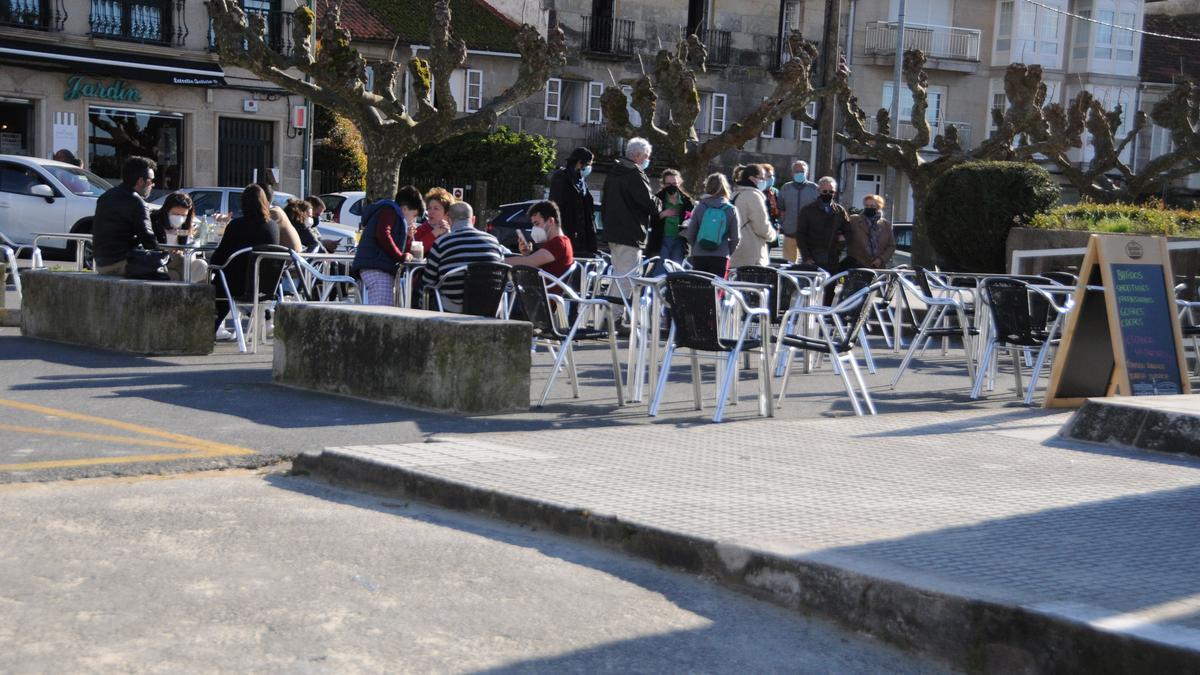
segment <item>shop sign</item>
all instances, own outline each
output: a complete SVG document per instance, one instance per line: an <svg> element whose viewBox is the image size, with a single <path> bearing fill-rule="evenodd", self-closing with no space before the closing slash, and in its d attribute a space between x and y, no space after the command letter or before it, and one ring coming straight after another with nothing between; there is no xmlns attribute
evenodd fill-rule
<svg viewBox="0 0 1200 675"><path fill-rule="evenodd" d="M103 99L119 102L128 101L136 102L141 100L140 92L136 88L126 86L124 81L119 79L113 81L107 85L99 81L93 80L86 80L80 74L68 78L68 88L64 95L64 100L71 101L83 97Z"/></svg>

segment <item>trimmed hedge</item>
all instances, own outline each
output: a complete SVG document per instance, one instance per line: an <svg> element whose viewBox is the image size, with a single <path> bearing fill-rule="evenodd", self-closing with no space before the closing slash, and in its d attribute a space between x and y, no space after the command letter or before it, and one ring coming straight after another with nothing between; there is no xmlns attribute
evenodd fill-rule
<svg viewBox="0 0 1200 675"><path fill-rule="evenodd" d="M1075 205L1065 205L1035 216L1027 226L1039 229L1075 230L1093 232L1193 236L1200 236L1200 211L1191 211L1167 209L1155 204L1141 205L1080 203Z"/></svg>
<svg viewBox="0 0 1200 675"><path fill-rule="evenodd" d="M1003 272L1005 268L1005 245L1010 228L1027 224L1034 215L1048 210L1058 203L1061 191L1049 173L1035 164L1017 162L977 161L965 163L949 170L935 180L926 201L925 216L931 241L946 268L958 271L983 272Z"/></svg>

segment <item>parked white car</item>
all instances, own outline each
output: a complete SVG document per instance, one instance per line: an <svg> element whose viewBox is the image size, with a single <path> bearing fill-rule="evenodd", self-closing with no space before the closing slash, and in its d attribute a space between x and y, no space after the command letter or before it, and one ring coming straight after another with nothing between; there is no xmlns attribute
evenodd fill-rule
<svg viewBox="0 0 1200 675"><path fill-rule="evenodd" d="M366 204L364 191L346 191L319 195L327 208L322 217L350 228L354 232L359 228L363 209Z"/></svg>
<svg viewBox="0 0 1200 675"><path fill-rule="evenodd" d="M189 194L192 199L196 215L200 217L221 213L227 214L234 218L241 216L241 197L244 187L185 187L175 191ZM271 203L282 208L291 199L296 198L291 193L275 191ZM168 193L164 193L150 202L155 205L161 205Z"/></svg>
<svg viewBox="0 0 1200 675"><path fill-rule="evenodd" d="M74 165L55 161L16 155L0 155L0 232L18 245L32 245L35 232L90 233L98 197L113 186L108 181ZM61 246L61 242L51 242L51 246Z"/></svg>

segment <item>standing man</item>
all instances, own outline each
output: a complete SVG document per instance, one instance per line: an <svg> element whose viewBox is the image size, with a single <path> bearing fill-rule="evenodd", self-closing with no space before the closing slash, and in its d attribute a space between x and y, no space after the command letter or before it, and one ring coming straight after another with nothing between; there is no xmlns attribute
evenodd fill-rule
<svg viewBox="0 0 1200 675"><path fill-rule="evenodd" d="M625 157L618 160L605 180L602 213L605 235L609 244L614 275L625 276L640 265L643 248L646 244L650 222L660 209L645 172L649 165L652 147L647 139L636 137L627 141ZM628 301L631 285L628 281L618 281L618 291Z"/></svg>
<svg viewBox="0 0 1200 675"><path fill-rule="evenodd" d="M797 225L801 209L818 198L818 184L809 181L807 176L808 164L800 159L792 163L792 179L779 190L779 203L781 230L784 236L784 258L793 263L798 261L800 251L797 241Z"/></svg>
<svg viewBox="0 0 1200 675"><path fill-rule="evenodd" d="M587 178L591 173L594 156L592 152L583 146L573 150L563 166L559 168L552 174L550 182L549 199L559 207L562 218L560 224L562 232L570 239L574 252L581 256L588 257L595 255L598 250L593 216L594 202L587 184Z"/></svg>
<svg viewBox="0 0 1200 675"><path fill-rule="evenodd" d="M98 198L93 223L93 251L95 270L99 275L124 276L126 271L126 262L131 250L142 248L148 250L157 249L157 244L145 199L150 195L155 179L156 163L147 157L131 156L125 162L121 170L122 183L110 189Z"/></svg>
<svg viewBox="0 0 1200 675"><path fill-rule="evenodd" d="M827 176L818 181L818 199L801 208L798 215L795 235L802 262L817 265L831 274L838 273L841 245L838 240L839 234L848 242L852 237L849 226L849 216L845 209L833 201L837 191L837 183L835 179Z"/></svg>

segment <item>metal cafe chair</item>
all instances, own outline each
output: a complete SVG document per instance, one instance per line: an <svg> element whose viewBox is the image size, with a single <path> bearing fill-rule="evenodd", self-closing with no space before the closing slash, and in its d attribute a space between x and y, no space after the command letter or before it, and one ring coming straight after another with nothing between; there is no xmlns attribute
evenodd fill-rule
<svg viewBox="0 0 1200 675"><path fill-rule="evenodd" d="M738 356L745 351L758 351L760 359L759 393L760 415L773 416L769 351L769 310L765 307L754 307L749 304L741 291L712 275L694 271L671 273L666 276L664 297L671 320L666 349L649 410L649 416L657 416L670 371L671 360L679 349L689 349L695 410L702 409L699 357L717 359L718 390L714 422L722 421L730 390L737 375ZM751 327L756 324L762 338L751 337Z"/></svg>
<svg viewBox="0 0 1200 675"><path fill-rule="evenodd" d="M792 355L796 349L826 354L839 366L834 370L840 374L855 413L860 417L865 413L858 399L859 393L871 415L876 414L876 410L854 355L854 347L862 338L865 327L872 311L874 298L884 289L887 280L879 279L847 296L832 306L817 306L799 307L788 311L788 315L805 315L814 317L820 332L820 337L789 333L785 328L791 323L785 319L781 324L781 329L777 341L781 351L787 351L787 364L780 386L778 406L782 406L793 361Z"/></svg>
<svg viewBox="0 0 1200 675"><path fill-rule="evenodd" d="M289 261L291 250L275 244L244 248L235 252L221 265L210 264L209 268L219 282L230 307L240 352L247 353L246 332L242 327L241 312L249 313L250 329L253 340L251 353L256 353L258 338L262 331L265 311L268 305L273 305L285 268ZM231 291L227 274L231 264L244 256L243 282L242 291L236 295ZM259 253L276 254L257 261Z"/></svg>
<svg viewBox="0 0 1200 675"><path fill-rule="evenodd" d="M437 284L431 286L439 311L445 312L445 289L449 280L453 280L461 277L462 289L461 314L485 317L500 317L507 318L508 304L508 285L511 266L503 263L487 261L477 261L454 267L441 276Z"/></svg>
<svg viewBox="0 0 1200 675"><path fill-rule="evenodd" d="M32 246L26 246L18 245L10 239L2 232L0 232L0 252L2 252L6 266L7 274L11 276L18 300L22 298L22 287L17 260L24 250L32 250ZM0 279L1 283L5 279Z"/></svg>
<svg viewBox="0 0 1200 675"><path fill-rule="evenodd" d="M353 276L330 274L323 272L313 265L300 254L294 251L289 251L292 262L301 275L302 287L310 300L325 302L329 299L330 294L340 285L345 285L353 288L354 296L358 298L360 303L366 304L365 288L361 288L357 280Z"/></svg>
<svg viewBox="0 0 1200 675"><path fill-rule="evenodd" d="M511 268L510 274L525 313L534 330L534 346L543 345L556 352L554 366L538 404L538 408L544 406L554 381L565 362L568 366L574 398L579 398L578 378L574 356L574 343L579 340L607 340L611 354L613 376L619 406L625 405L615 333L612 329L611 306L606 300L582 298L570 288L561 284L557 278L535 267L519 265ZM566 307L567 300L582 308L595 308L606 316L607 324L605 330L584 326L588 312L576 311L574 321L568 321ZM549 293L547 284L553 285L558 293Z"/></svg>
<svg viewBox="0 0 1200 675"><path fill-rule="evenodd" d="M918 268L909 273L896 273L895 278L905 291L926 305L926 312L890 384L894 390L919 349L923 353L931 340L957 336L962 339L966 367L969 381L974 381L975 369L973 354L972 336L978 336L978 329L970 324L963 294L956 292L937 294L934 290L927 271L923 268Z"/></svg>
<svg viewBox="0 0 1200 675"><path fill-rule="evenodd" d="M1058 332L1064 316L1073 309L1073 298L1069 297L1061 304L1048 293L1020 279L1001 277L984 278L980 285L981 299L988 309L991 327L983 355L976 369L971 399L980 397L985 377L994 382L994 366L997 350L1007 349L1011 352L1017 394L1028 404L1032 402L1033 391L1050 350L1059 340ZM1021 374L1022 361L1021 356L1037 349L1037 357L1033 364L1030 387L1027 393L1023 389ZM1038 307L1043 303L1057 315L1047 329L1046 325L1046 309Z"/></svg>

